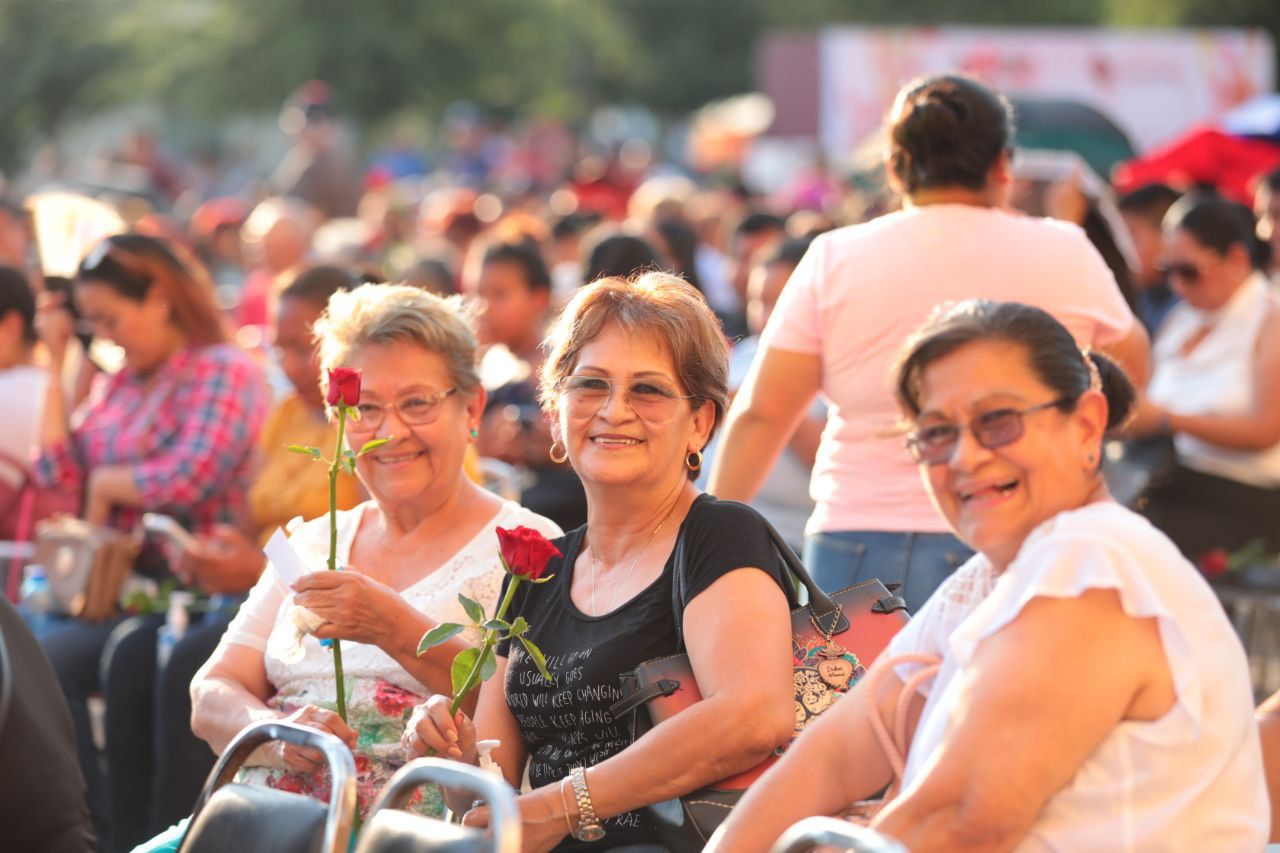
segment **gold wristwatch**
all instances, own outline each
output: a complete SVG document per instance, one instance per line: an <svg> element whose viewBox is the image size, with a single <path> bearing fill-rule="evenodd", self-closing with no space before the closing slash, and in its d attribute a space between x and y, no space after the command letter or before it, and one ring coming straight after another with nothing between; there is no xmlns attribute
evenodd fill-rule
<svg viewBox="0 0 1280 853"><path fill-rule="evenodd" d="M585 842L593 842L602 839L605 835L605 831L597 817L588 791L585 768L579 766L571 769L570 777L579 814L577 827L572 834L575 839Z"/></svg>

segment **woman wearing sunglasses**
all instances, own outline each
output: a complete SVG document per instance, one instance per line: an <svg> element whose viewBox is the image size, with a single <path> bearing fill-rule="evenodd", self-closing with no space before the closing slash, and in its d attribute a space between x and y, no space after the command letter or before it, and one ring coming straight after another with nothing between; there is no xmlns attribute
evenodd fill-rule
<svg viewBox="0 0 1280 853"><path fill-rule="evenodd" d="M519 798L526 851L631 849L658 850L659 836L641 807L676 797L754 766L787 741L794 724L788 602L781 583L784 569L759 518L748 508L716 503L693 486L703 449L721 417L727 394L727 349L718 321L699 293L677 276L649 272L632 281L607 277L577 292L553 327L541 376L542 403L554 417L554 457L568 460L582 480L588 500L588 523L555 541L563 556L549 564L550 583L518 586L511 611L531 624L528 635L545 653L554 684L545 683L523 649L500 646L496 675L482 686L474 720L448 717L448 696L434 697L418 711L408 745L417 754L430 749L474 764L477 737L502 740L494 754L511 785L519 786L527 762L533 791ZM683 636L703 700L633 740L630 720L612 718L609 708L621 697L620 676L647 660L677 653L680 644L673 609L674 555L678 537L686 547ZM483 822L483 811L467 822Z"/></svg>
<svg viewBox="0 0 1280 853"><path fill-rule="evenodd" d="M1178 462L1170 477L1150 491L1143 513L1168 534L1189 558L1196 560L1212 549L1233 550L1261 538L1271 552L1280 548L1280 346L1280 307L1266 277L1253 263L1254 227L1247 209L1219 197L1190 196L1171 208L1165 219L1166 237L1163 264L1172 286L1184 300L1170 314L1154 344L1154 372L1147 396L1133 427L1138 434L1172 436Z"/></svg>
<svg viewBox="0 0 1280 853"><path fill-rule="evenodd" d="M967 76L941 75L914 81L901 89L886 122L886 169L891 187L902 195L903 210L817 237L789 281L760 340L756 363L735 399L707 489L718 497L749 501L756 494L799 419L821 391L830 413L817 453L810 489L816 507L807 525L804 561L818 585L832 592L873 576L900 585L909 609L915 613L938 585L968 554L937 518L912 467L894 451L893 425L898 413L884 381L900 342L940 303L978 297L1032 303L1049 311L1069 328L1081 346L1104 347L1141 381L1145 371L1148 339L1124 300L1109 269L1079 227L1009 211L1015 126L1012 110L1004 96Z"/></svg>
<svg viewBox="0 0 1280 853"><path fill-rule="evenodd" d="M178 249L145 235L123 234L104 240L80 263L73 290L75 305L94 333L121 348L124 365L112 376L101 376L89 398L73 413L67 410L59 378L75 326L60 296L47 295L38 322L50 369L35 473L40 485L81 495L86 520L131 532L146 511L167 514L195 533L207 532L217 525L238 522L244 509L258 433L269 400L266 382L257 366L232 343L205 271ZM156 665L155 635L161 616L93 623L67 618L42 631L41 643L57 672L72 713L91 812L104 848L129 847L136 839L121 838L121 801L137 799L129 783L143 784L150 771L151 698L154 681L164 674ZM108 700L104 726L108 749L138 743L128 762L113 765L108 787L90 724L87 698L100 692ZM210 572L184 579L211 593L242 594L252 582L241 576ZM158 544L148 540L133 568L156 579L170 576L170 568Z"/></svg>
<svg viewBox="0 0 1280 853"><path fill-rule="evenodd" d="M914 425L907 443L941 516L978 553L943 584L849 696L811 727L739 804L712 851L763 851L796 819L815 814L838 814L897 780L899 793L874 818L871 825L917 853L958 850L1261 850L1269 829L1267 799L1247 666L1240 643L1207 584L1160 531L1110 499L1100 472L1102 439L1127 418L1134 392L1121 371L1102 355L1082 353L1065 328L1039 308L980 301L957 305L930 322L911 343L895 377L899 403ZM914 652L941 664L906 701L905 760L896 769L873 731L873 714L893 727L906 681L921 672L922 663L896 663L892 657Z"/></svg>

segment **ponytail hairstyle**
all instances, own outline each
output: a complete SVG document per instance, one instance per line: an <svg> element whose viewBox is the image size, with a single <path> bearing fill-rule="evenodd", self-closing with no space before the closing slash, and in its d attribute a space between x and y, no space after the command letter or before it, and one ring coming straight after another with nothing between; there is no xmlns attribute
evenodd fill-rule
<svg viewBox="0 0 1280 853"><path fill-rule="evenodd" d="M216 302L212 281L202 265L187 252L153 237L130 233L109 237L92 250L81 263L75 281L103 284L122 297L135 302L143 302L153 287L158 289L169 307L171 321L190 345L203 346L229 342L231 337L222 313Z"/></svg>
<svg viewBox="0 0 1280 853"><path fill-rule="evenodd" d="M1020 345L1026 350L1028 363L1037 378L1062 398L1059 408L1066 412L1073 411L1080 397L1091 388L1099 389L1106 399L1108 411L1106 428L1109 433L1128 421L1135 399L1134 388L1121 368L1105 355L1092 351L1082 351L1068 330L1051 315L1042 309L1018 303L986 300L972 300L941 307L909 341L895 372L896 397L904 414L914 418L921 413L919 398L924 372L930 364L969 344L977 342L1006 342Z"/></svg>
<svg viewBox="0 0 1280 853"><path fill-rule="evenodd" d="M940 75L921 78L906 85L899 92L887 119L888 137L887 164L907 195L927 188L960 187L975 190L983 190L990 169L1002 153L1013 151L1015 127L1012 106L1002 94L970 77L959 75Z"/></svg>

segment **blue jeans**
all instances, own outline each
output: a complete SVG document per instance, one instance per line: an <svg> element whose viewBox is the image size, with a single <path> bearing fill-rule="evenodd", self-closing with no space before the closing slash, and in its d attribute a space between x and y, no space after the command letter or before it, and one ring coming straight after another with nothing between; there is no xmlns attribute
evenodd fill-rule
<svg viewBox="0 0 1280 853"><path fill-rule="evenodd" d="M864 580L877 578L887 585L897 584L910 613L916 613L939 585L972 555L972 551L952 534L873 531L839 531L820 533L806 537L803 562L818 586L828 592L834 592Z"/></svg>

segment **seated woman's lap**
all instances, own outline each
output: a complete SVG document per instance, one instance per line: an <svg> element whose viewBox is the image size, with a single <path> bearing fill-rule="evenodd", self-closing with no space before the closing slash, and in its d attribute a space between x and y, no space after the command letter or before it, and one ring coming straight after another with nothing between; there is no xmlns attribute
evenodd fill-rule
<svg viewBox="0 0 1280 853"><path fill-rule="evenodd" d="M69 618L61 618L42 626L37 637L56 674L71 714L81 769L85 777L87 801L97 835L102 838L107 826L106 791L87 700L101 690L100 665L102 651L118 622L89 623Z"/></svg>
<svg viewBox="0 0 1280 853"><path fill-rule="evenodd" d="M102 654L102 685L106 704L105 741L111 834L116 849L127 849L189 813L215 759L210 748L191 733L189 685L192 677L213 651L228 622L223 616L208 617L192 626L174 646L164 667L157 668L157 631L164 619L157 615L129 619L116 628Z"/></svg>
<svg viewBox="0 0 1280 853"><path fill-rule="evenodd" d="M1266 489L1212 475L1179 465L1174 470L1169 481L1155 488L1139 502L1138 511L1171 539L1193 563L1206 552L1215 549L1234 550L1261 538L1269 550L1280 549L1280 528L1275 524L1280 515L1280 489Z"/></svg>

